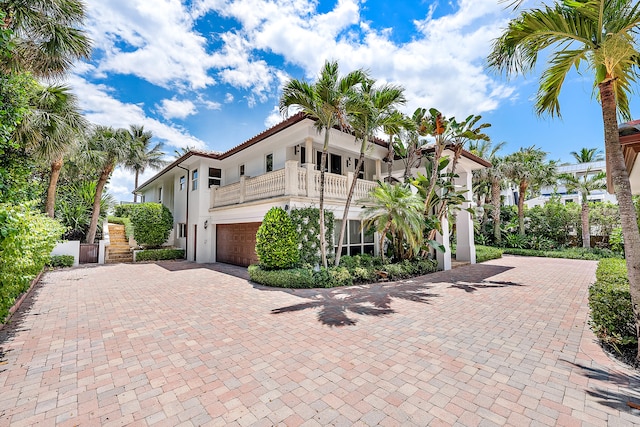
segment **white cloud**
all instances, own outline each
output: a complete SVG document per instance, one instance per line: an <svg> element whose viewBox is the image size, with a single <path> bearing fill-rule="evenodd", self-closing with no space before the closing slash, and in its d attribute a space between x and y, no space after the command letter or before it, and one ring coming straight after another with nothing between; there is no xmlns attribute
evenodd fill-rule
<svg viewBox="0 0 640 427"><path fill-rule="evenodd" d="M183 119L191 115L196 114L197 111L195 105L192 101L188 100L177 100L175 97L171 99L163 99L157 107L158 110L162 115L165 119L169 120L174 118Z"/></svg>
<svg viewBox="0 0 640 427"><path fill-rule="evenodd" d="M112 88L105 85L96 85L88 82L83 78L77 75L70 75L68 81L74 91L78 95L80 106L84 112L86 118L90 121L97 124L118 127L127 127L131 124L144 125L145 129L152 131L154 137L168 145L179 148L186 147L205 148L205 143L189 134L186 130L174 125L170 125L153 118L148 117L141 105L123 103L114 97Z"/></svg>
<svg viewBox="0 0 640 427"><path fill-rule="evenodd" d="M233 94L229 93L226 93L225 96L224 102L227 103L232 103L234 101L234 97Z"/></svg>
<svg viewBox="0 0 640 427"><path fill-rule="evenodd" d="M265 128L269 128L272 127L281 122L285 119L280 112L278 106L274 106L271 111L269 115L265 118L264 123Z"/></svg>

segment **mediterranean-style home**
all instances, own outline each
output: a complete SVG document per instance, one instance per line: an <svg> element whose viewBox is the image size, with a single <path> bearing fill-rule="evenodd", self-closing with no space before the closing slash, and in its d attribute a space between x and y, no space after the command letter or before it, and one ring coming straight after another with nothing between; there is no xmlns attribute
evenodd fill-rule
<svg viewBox="0 0 640 427"><path fill-rule="evenodd" d="M325 132L317 133L314 121L303 114L298 113L224 153L190 150L133 191L142 195L142 201L159 202L168 207L173 214L175 225L167 243L185 249L187 260L199 262L221 262L245 266L257 262L255 251L255 234L265 214L271 207L278 206L285 209L318 206L320 181L319 167ZM344 254L376 253L375 237L364 233L361 224L362 205L357 203L386 176L388 148L387 142L375 139L366 154L363 169L360 173L348 218ZM360 145L351 134L332 128L325 177L325 209L333 212L337 223L335 229L339 230L348 190L353 179ZM468 212L463 210L456 217L457 243L457 259L475 263L472 217ZM456 169L458 176L456 184L468 190L467 200L471 200L471 178L473 170L491 166L484 160L464 151ZM442 269L451 269L451 255L448 251L438 256ZM401 176L404 165L397 160L393 165L397 176ZM448 223L439 240L448 247Z"/></svg>

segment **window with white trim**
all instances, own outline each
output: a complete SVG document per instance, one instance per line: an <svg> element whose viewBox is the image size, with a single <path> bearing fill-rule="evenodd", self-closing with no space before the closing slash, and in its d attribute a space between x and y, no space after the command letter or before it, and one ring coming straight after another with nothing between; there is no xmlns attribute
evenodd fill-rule
<svg viewBox="0 0 640 427"><path fill-rule="evenodd" d="M348 220L347 226L345 233L342 251L342 255L354 255L365 254L363 253L374 255L374 246L375 246L373 229L362 229L362 222L358 220ZM339 239L342 222L341 220L335 220L334 237L334 241L337 245Z"/></svg>

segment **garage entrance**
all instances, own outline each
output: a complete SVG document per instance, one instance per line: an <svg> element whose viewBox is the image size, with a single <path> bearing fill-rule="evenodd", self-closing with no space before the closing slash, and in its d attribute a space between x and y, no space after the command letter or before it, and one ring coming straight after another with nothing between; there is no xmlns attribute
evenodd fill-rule
<svg viewBox="0 0 640 427"><path fill-rule="evenodd" d="M216 258L217 262L232 264L242 266L247 266L258 262L257 256L255 252L256 236L257 231L261 223L257 222L254 223L224 224L216 225Z"/></svg>

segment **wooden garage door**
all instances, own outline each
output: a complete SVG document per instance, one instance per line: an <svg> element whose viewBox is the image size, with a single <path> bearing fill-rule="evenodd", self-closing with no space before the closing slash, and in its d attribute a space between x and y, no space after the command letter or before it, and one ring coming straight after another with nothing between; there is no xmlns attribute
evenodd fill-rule
<svg viewBox="0 0 640 427"><path fill-rule="evenodd" d="M217 224L216 235L216 258L218 262L226 263L243 266L247 266L258 262L257 256L255 252L256 233L261 223L255 223L223 224Z"/></svg>

